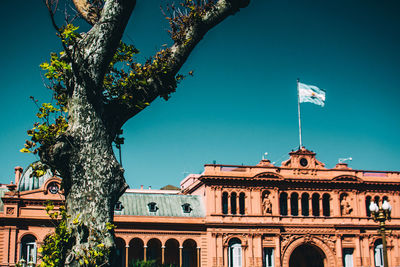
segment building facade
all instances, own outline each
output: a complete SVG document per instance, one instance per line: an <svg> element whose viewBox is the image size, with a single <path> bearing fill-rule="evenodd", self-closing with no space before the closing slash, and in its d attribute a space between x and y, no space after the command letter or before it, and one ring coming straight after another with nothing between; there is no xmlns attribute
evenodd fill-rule
<svg viewBox="0 0 400 267"><path fill-rule="evenodd" d="M317 160L314 152L303 148L289 153L290 158L277 167L266 159L253 166L245 166L212 164L206 165L203 174L190 175L181 182L181 190L128 190L120 199L115 208L116 242L118 248L119 266L127 266L133 260L154 259L160 263L173 264L177 266L204 267L318 267L383 266L383 249L381 236L368 208L371 201L381 205L385 199L393 208L390 221L387 221L387 246L389 266L400 266L400 172L354 170L344 163L340 163L331 169L326 168L323 163ZM57 205L62 204L63 198L59 188L61 180L48 174L40 179L30 177L29 167L23 174L21 168L16 167L15 183L0 188L1 199L0 208L0 266L13 266L22 258L30 262L38 262L37 249L54 227L43 209L44 202L50 198Z"/></svg>

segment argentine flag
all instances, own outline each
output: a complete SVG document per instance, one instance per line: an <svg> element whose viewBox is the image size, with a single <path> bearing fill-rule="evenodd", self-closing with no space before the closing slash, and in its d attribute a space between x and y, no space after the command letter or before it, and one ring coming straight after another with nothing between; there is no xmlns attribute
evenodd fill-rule
<svg viewBox="0 0 400 267"><path fill-rule="evenodd" d="M300 103L307 102L313 103L319 105L323 107L324 106L325 98L325 91L315 86L302 83L298 82L298 87L299 99Z"/></svg>

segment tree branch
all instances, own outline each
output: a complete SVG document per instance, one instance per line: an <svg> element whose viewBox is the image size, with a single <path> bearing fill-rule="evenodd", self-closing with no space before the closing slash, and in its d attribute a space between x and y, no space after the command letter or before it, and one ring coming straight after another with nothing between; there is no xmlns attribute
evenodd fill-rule
<svg viewBox="0 0 400 267"><path fill-rule="evenodd" d="M167 50L169 51L166 66L167 72L154 75L146 81L146 85L130 88L130 92L132 97L132 101L120 101L119 99L111 100L106 106L106 111L108 117L113 118L112 120L108 119L112 125L109 126L117 130L128 120L137 114L145 108L139 103L150 103L160 96L167 98L166 95L174 92L177 85L175 77L195 47L210 29L211 29L229 16L237 13L240 9L245 7L249 4L250 0L218 0L211 9L204 14L197 20L185 28L184 36L183 40L175 40L174 44Z"/></svg>

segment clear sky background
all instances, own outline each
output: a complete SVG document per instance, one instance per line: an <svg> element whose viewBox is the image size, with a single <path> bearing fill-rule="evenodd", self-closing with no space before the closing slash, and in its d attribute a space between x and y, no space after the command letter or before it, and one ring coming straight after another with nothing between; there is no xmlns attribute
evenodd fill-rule
<svg viewBox="0 0 400 267"><path fill-rule="evenodd" d="M317 158L332 169L340 158L352 157L351 168L358 169L400 171L400 104L400 5L398 0L339 0L335 1L287 0L253 0L248 8L229 18L206 35L184 66L182 73L194 70L194 76L183 81L169 101L159 99L124 126L123 165L126 171L126 179L131 188L137 188L141 185L159 188L167 184L179 185L185 174L202 172L204 164L215 162L222 164L257 164L265 151L269 153L268 158L278 165L288 157L288 152L299 147L298 132L296 79L300 78L302 82L315 85L326 90L326 105L322 108L309 102L302 105L303 145L317 153ZM0 183L9 183L13 178L13 168L18 165L25 167L36 158L19 152L27 138L26 132L35 120L36 108L28 96L32 95L42 101L48 101L51 92L44 88L39 66L41 62L48 60L50 52L58 52L61 48L42 1L24 1L2 0L0 55L0 122L1 128ZM123 39L127 42L134 43L144 56L151 56L165 43L170 43L167 32L168 26L159 9L161 0L139 0Z"/></svg>

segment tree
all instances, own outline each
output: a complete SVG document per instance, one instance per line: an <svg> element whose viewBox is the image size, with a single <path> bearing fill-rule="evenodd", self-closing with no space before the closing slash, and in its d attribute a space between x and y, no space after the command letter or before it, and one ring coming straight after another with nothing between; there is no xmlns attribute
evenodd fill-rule
<svg viewBox="0 0 400 267"><path fill-rule="evenodd" d="M32 141L27 141L22 151L38 153L44 165L35 165L35 172L38 176L43 173L46 165L62 177L67 209L65 219L62 244L55 241L53 245L63 246L61 258L52 261L60 266L99 265L112 265L114 248L113 221L113 206L127 188L124 177L124 171L113 154L112 144L124 123L141 111L159 96L167 100L175 90L178 83L184 76L178 73L192 51L209 30L229 16L234 14L249 4L249 0L184 0L178 5L168 5L165 15L171 27L169 32L174 43L169 47L165 47L143 64L136 62L135 55L140 52L132 45L124 44L121 40L125 28L135 6L136 0L73 0L78 14L92 26L87 33L78 33L77 28L67 18L64 26L58 27L54 16L57 9L58 0L45 0L54 26L57 30L64 49L60 54L52 53L50 61L41 65L49 82L48 87L53 90L58 107L45 103L40 106L37 116L43 120L28 131ZM52 123L48 117L52 114L59 114Z"/></svg>

